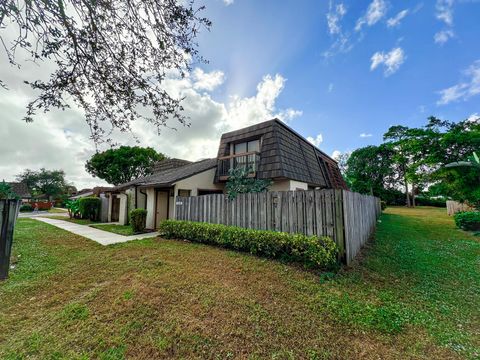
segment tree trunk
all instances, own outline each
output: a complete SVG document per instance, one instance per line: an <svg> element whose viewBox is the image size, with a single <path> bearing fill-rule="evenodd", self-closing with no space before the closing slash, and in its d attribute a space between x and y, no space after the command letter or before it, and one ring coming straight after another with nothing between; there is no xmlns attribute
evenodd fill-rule
<svg viewBox="0 0 480 360"><path fill-rule="evenodd" d="M408 184L405 178L405 186L406 202L406 206L409 207L410 207L410 196L408 188Z"/></svg>
<svg viewBox="0 0 480 360"><path fill-rule="evenodd" d="M411 199L412 203L412 207L416 208L414 207L416 206L415 197L415 186L416 185L412 184L412 192L411 196L413 197L411 197L412 201Z"/></svg>

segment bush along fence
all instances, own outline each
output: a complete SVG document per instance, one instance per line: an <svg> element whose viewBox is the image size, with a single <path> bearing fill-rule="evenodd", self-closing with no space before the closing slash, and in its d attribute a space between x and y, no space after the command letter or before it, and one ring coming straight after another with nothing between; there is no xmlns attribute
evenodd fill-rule
<svg viewBox="0 0 480 360"><path fill-rule="evenodd" d="M228 200L226 196L221 194L208 195L193 197L177 197L175 208L175 219L180 220L228 225L251 229L265 230L321 237L328 236L336 243L340 260L348 264L352 261L366 241L374 232L377 220L381 212L380 199L343 190L310 190L302 191L272 192L240 194L233 200Z"/></svg>
<svg viewBox="0 0 480 360"><path fill-rule="evenodd" d="M20 204L20 200L0 200L0 280L3 280L7 278L10 265L10 257L13 238L13 233L16 220L18 215Z"/></svg>
<svg viewBox="0 0 480 360"><path fill-rule="evenodd" d="M165 238L176 238L228 248L270 258L275 258L291 262L301 263L308 268L329 269L335 267L337 259L337 246L330 237L307 236L302 234L293 234L264 230L256 230L224 225L174 220L166 220L161 223L159 230Z"/></svg>

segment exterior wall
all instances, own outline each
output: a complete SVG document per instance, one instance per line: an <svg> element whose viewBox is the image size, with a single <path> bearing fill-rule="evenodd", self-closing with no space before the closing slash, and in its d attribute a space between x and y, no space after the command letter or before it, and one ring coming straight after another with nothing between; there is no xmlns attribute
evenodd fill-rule
<svg viewBox="0 0 480 360"><path fill-rule="evenodd" d="M175 207L176 199L178 195L178 190L191 190L190 196L198 196L198 190L224 190L224 184L218 184L214 183L216 168L213 168L185 179L179 181L175 184L174 189L174 197L170 197L169 212L169 218L173 219L175 216Z"/></svg>
<svg viewBox="0 0 480 360"><path fill-rule="evenodd" d="M306 183L293 180L290 180L290 190L308 190L308 184Z"/></svg>
<svg viewBox="0 0 480 360"><path fill-rule="evenodd" d="M112 210L113 194L110 193L109 197L108 198L108 206L107 221L110 222L112 221Z"/></svg>
<svg viewBox="0 0 480 360"><path fill-rule="evenodd" d="M286 191L290 190L290 180L274 180L272 184L268 189L268 191Z"/></svg>
<svg viewBox="0 0 480 360"><path fill-rule="evenodd" d="M191 196L198 196L198 190L224 190L224 184L215 184L214 180L216 168L213 168L185 179L178 181L175 185L175 196L179 195L178 194L178 189L191 190Z"/></svg>
<svg viewBox="0 0 480 360"><path fill-rule="evenodd" d="M118 196L120 199L119 219L119 224L122 225L126 225L128 222L128 198L127 194L119 194Z"/></svg>
<svg viewBox="0 0 480 360"><path fill-rule="evenodd" d="M293 180L277 180L279 181L274 181L272 185L270 186L268 190L271 191L287 191L304 190L308 190L308 184L306 183Z"/></svg>
<svg viewBox="0 0 480 360"><path fill-rule="evenodd" d="M147 195L146 204L147 215L146 222L146 228L149 229L154 229L155 227L155 215L156 211L155 204L155 189L153 188L148 188L144 191Z"/></svg>
<svg viewBox="0 0 480 360"><path fill-rule="evenodd" d="M102 222L107 222L109 221L109 217L108 217L110 210L109 206L110 202L109 197L108 199L104 193L100 194L101 203L100 220Z"/></svg>
<svg viewBox="0 0 480 360"><path fill-rule="evenodd" d="M141 191L145 193L145 191L140 189L137 189L137 208L142 209L146 209L146 195L142 194Z"/></svg>

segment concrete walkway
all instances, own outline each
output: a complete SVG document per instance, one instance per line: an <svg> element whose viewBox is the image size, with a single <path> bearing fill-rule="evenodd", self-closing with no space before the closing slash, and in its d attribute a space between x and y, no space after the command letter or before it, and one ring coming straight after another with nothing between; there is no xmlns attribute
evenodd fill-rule
<svg viewBox="0 0 480 360"><path fill-rule="evenodd" d="M103 245L108 245L125 242L133 240L156 237L159 234L156 232L126 236L105 231L101 230L85 225L81 225L61 220L53 219L46 217L35 217L35 219L52 225L70 232L84 237L97 242Z"/></svg>

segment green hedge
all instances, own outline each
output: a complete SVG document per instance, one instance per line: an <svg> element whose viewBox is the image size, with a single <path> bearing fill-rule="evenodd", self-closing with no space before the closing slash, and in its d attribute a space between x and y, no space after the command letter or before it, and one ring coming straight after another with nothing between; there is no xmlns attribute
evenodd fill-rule
<svg viewBox="0 0 480 360"><path fill-rule="evenodd" d="M246 229L238 227L204 223L172 220L164 220L160 226L160 233L166 238L186 239L191 241L219 246L271 258L276 258L288 261L301 263L310 268L320 268L324 269L333 267L337 261L337 245L328 237L307 236L299 234L291 234L280 232Z"/></svg>
<svg viewBox="0 0 480 360"><path fill-rule="evenodd" d="M89 219L92 221L98 221L100 216L101 202L100 198L96 197L83 197L85 198L80 198L78 203L79 211L83 219Z"/></svg>
<svg viewBox="0 0 480 360"><path fill-rule="evenodd" d="M130 224L134 233L140 233L144 231L146 227L146 224L147 210L141 209L135 209L130 212Z"/></svg>
<svg viewBox="0 0 480 360"><path fill-rule="evenodd" d="M454 217L457 228L458 227L465 230L474 231L479 231L480 229L480 212L474 211L471 211L467 212L460 212L455 214Z"/></svg>
<svg viewBox="0 0 480 360"><path fill-rule="evenodd" d="M19 211L22 212L32 212L34 209L32 205L30 204L23 204L22 206L21 204Z"/></svg>
<svg viewBox="0 0 480 360"><path fill-rule="evenodd" d="M426 206L439 207L446 208L446 199L442 198L435 199L423 197L419 196L415 198L416 204L416 205L421 206Z"/></svg>

